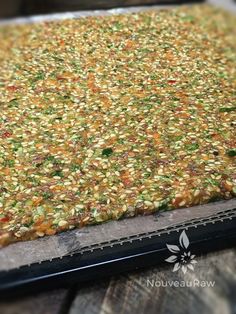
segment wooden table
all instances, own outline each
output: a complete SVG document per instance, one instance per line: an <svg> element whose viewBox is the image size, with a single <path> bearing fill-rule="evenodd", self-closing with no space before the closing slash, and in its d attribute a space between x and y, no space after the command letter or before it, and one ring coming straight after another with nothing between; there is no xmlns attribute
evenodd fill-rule
<svg viewBox="0 0 236 314"><path fill-rule="evenodd" d="M95 314L99 313L106 314L146 313L151 314L158 313L195 314L204 313L225 314L236 313L236 248L234 248L198 257L194 272L189 270L185 275L181 270L173 274L171 266L159 267L136 271L100 281L72 287L66 290L57 290L32 296L0 303L0 313L3 314L75 314L81 313L86 314ZM194 280L207 281L215 281L214 287L158 287L161 281L194 282ZM150 286L153 280L157 286Z"/></svg>

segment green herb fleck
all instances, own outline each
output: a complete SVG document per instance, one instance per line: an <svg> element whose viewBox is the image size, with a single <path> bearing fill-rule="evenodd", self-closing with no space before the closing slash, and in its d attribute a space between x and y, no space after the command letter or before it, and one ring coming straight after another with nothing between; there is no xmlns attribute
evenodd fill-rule
<svg viewBox="0 0 236 314"><path fill-rule="evenodd" d="M194 143L186 145L186 149L189 151L194 151L198 149L199 148L199 144L197 143Z"/></svg>
<svg viewBox="0 0 236 314"><path fill-rule="evenodd" d="M207 178L206 181L212 185L215 186L219 186L219 182L216 180L211 178Z"/></svg>
<svg viewBox="0 0 236 314"><path fill-rule="evenodd" d="M13 160L5 160L3 164L5 168L6 167L14 167L15 163L15 161Z"/></svg>
<svg viewBox="0 0 236 314"><path fill-rule="evenodd" d="M227 155L230 157L235 157L236 155L236 149L231 149L227 151Z"/></svg>
<svg viewBox="0 0 236 314"><path fill-rule="evenodd" d="M105 148L104 150L103 148L102 155L108 157L113 153L113 149L111 148Z"/></svg>
<svg viewBox="0 0 236 314"><path fill-rule="evenodd" d="M80 168L80 165L74 164L72 164L70 168L72 172L77 172L75 171L80 170L81 166Z"/></svg>
<svg viewBox="0 0 236 314"><path fill-rule="evenodd" d="M236 111L236 107L230 107L232 108L227 107L223 107L219 109L219 112L229 112Z"/></svg>
<svg viewBox="0 0 236 314"><path fill-rule="evenodd" d="M8 106L9 108L14 107L18 107L19 105L18 101L16 100L18 99L11 99L13 100L9 101Z"/></svg>
<svg viewBox="0 0 236 314"><path fill-rule="evenodd" d="M65 177L64 176L62 172L62 170L56 170L54 171L53 171L51 175L52 177L57 176L63 178L61 177Z"/></svg>
<svg viewBox="0 0 236 314"><path fill-rule="evenodd" d="M44 199L48 199L52 198L53 194L50 192L43 192L43 194L42 195Z"/></svg>

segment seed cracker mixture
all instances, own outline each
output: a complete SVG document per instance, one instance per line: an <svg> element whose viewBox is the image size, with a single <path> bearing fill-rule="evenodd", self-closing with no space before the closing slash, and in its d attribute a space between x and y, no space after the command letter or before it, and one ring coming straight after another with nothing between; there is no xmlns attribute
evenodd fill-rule
<svg viewBox="0 0 236 314"><path fill-rule="evenodd" d="M1 67L0 86L0 246L18 240L33 239L73 228L139 214L147 214L159 210L180 208L233 197L236 193L236 128L236 37L235 18L229 14L209 6L202 5L168 10L102 17L93 17L28 25L0 26L0 63Z"/></svg>

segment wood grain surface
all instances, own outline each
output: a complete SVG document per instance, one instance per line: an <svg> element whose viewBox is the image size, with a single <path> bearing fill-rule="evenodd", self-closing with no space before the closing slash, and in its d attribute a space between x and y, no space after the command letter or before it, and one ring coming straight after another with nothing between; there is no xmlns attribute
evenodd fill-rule
<svg viewBox="0 0 236 314"><path fill-rule="evenodd" d="M198 258L194 272L189 272L185 275L181 272L173 273L169 267L163 268L154 268L139 272L135 272L121 276L112 278L110 280L101 282L78 289L77 294L70 308L69 314L83 313L86 314L95 314L99 313L106 314L111 314L115 313L124 314L128 314L137 313L142 314L146 313L151 314L157 313L170 314L174 313L177 314L197 314L201 313L218 314L226 314L235 313L236 309L236 249L223 251L219 253L211 254ZM195 280L206 281L215 281L215 286L210 288L192 287L177 288L175 287L153 287L147 284L147 280L159 282L160 281L179 281L192 282Z"/></svg>
<svg viewBox="0 0 236 314"><path fill-rule="evenodd" d="M24 297L22 298L9 301L0 303L0 313L3 314L50 314L59 313L63 307L65 303L64 303L67 297L68 292L65 290L58 290L48 293L37 294L33 296Z"/></svg>
<svg viewBox="0 0 236 314"><path fill-rule="evenodd" d="M236 314L236 249L231 249L208 255L198 257L194 272L190 271L185 275L180 271L173 273L171 267L156 267L140 271L136 271L118 276L91 283L77 287L73 287L69 290L57 290L15 300L7 301L0 303L0 314L7 314L85 314L154 314L158 313L165 314L206 314ZM177 287L153 287L148 284L148 280L158 282L162 280L163 282L173 280L191 282L195 280L216 282L214 287Z"/></svg>

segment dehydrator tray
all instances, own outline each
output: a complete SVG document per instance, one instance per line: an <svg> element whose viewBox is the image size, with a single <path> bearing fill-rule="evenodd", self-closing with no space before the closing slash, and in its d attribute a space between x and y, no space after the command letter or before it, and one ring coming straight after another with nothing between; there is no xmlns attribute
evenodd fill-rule
<svg viewBox="0 0 236 314"><path fill-rule="evenodd" d="M189 241L189 250L197 256L209 251L236 244L236 198L231 200L223 201L170 211L160 211L153 215L130 218L73 230L31 241L20 242L14 243L0 250L0 293L2 297L16 293L30 291L47 287L57 287L90 280L94 280L101 277L141 267L162 263L166 264L165 259L171 254L166 244L179 244L180 235L184 229ZM134 12L151 8L140 7L142 8L116 9L107 11L79 12L33 17L4 21L0 23L29 23L41 21L68 18L78 18L82 16ZM233 11L235 7L226 0L223 5ZM219 1L208 1L210 2L222 5Z"/></svg>
<svg viewBox="0 0 236 314"><path fill-rule="evenodd" d="M166 263L165 260L170 254L166 244L178 245L181 232L185 229L189 242L189 248L194 255L200 255L213 250L228 247L236 244L236 200L232 199L184 209L162 212L152 215L135 217L74 230L65 232L60 234L31 241L15 243L0 250L0 296L15 293L21 293L47 287L52 287L98 279L103 276L109 275L137 268L160 263Z"/></svg>

